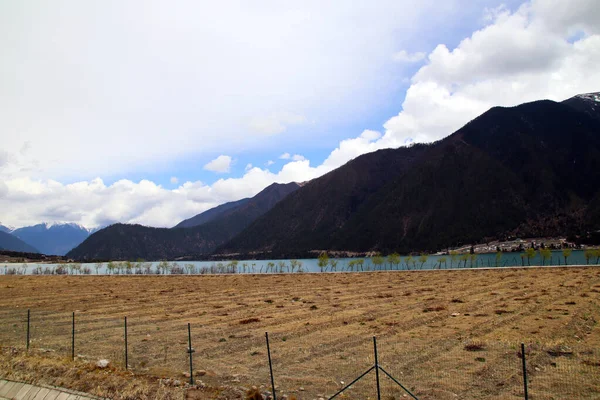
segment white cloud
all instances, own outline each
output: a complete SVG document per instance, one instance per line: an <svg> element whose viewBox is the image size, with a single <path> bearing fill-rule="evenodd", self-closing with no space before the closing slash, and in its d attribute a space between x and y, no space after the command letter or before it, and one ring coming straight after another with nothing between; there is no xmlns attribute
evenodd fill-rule
<svg viewBox="0 0 600 400"><path fill-rule="evenodd" d="M338 1L276 2L215 2L182 0L176 8L163 0L148 0L142 10L137 2L109 2L100 7L96 4L74 0L63 0L60 7L46 2L0 2L0 47L2 51L2 72L0 76L0 133L3 150L16 154L25 142L32 143L27 155L28 162L39 161L39 168L17 176L63 180L86 179L145 171L157 164L228 151L228 144L234 142L239 150L249 150L262 146L261 136L278 134L302 124L307 124L305 135L316 135L336 123L340 115L358 122L383 96L393 96L394 69L389 66L389 55L411 43L425 24L444 20L463 11L453 0L440 7L437 1L380 0L374 8L370 3ZM310 131L307 121L319 121L319 130ZM107 154L115 155L107 163Z"/></svg>
<svg viewBox="0 0 600 400"><path fill-rule="evenodd" d="M34 224L42 221L57 222L77 222L88 227L102 226L116 222L140 222L146 224L160 226L169 226L183 216L196 213L208 208L215 203L194 201L193 196L198 189L194 187L170 191L152 182L143 180L137 183L127 180L122 180L108 186L99 178L90 181L64 185L55 181L35 181L28 178L16 178L6 182L7 192L0 200L0 204L12 204L11 215L6 219L19 226ZM220 195L216 194L211 198L218 201Z"/></svg>
<svg viewBox="0 0 600 400"><path fill-rule="evenodd" d="M413 63L421 61L426 57L426 53L423 52L409 53L404 50L401 50L393 55L393 60L397 62L404 63Z"/></svg>
<svg viewBox="0 0 600 400"><path fill-rule="evenodd" d="M26 142L25 141L21 147L20 151L19 151L21 155L26 155L29 150L31 147L31 142L27 141Z"/></svg>
<svg viewBox="0 0 600 400"><path fill-rule="evenodd" d="M285 152L279 156L279 159L286 160L301 161L305 160L305 157L301 155L297 154L294 154L293 156L289 153Z"/></svg>
<svg viewBox="0 0 600 400"><path fill-rule="evenodd" d="M1 150L0 151L0 168L2 168L9 163L10 156L8 152Z"/></svg>
<svg viewBox="0 0 600 400"><path fill-rule="evenodd" d="M268 160L265 164L266 166L270 166L274 164L275 162L272 160Z"/></svg>
<svg viewBox="0 0 600 400"><path fill-rule="evenodd" d="M232 157L225 155L220 155L215 159L206 164L203 168L207 170L219 173L229 173L232 162Z"/></svg>
<svg viewBox="0 0 600 400"><path fill-rule="evenodd" d="M177 177L174 176L170 178L171 185L172 184L177 184L179 181Z"/></svg>
<svg viewBox="0 0 600 400"><path fill-rule="evenodd" d="M136 223L153 226L170 227L183 220L222 203L254 195L273 182L288 182L317 176L321 173L318 169L310 167L308 161L287 163L279 173L273 173L265 169L251 168L240 178L221 179L209 186L199 182L186 182L172 191L145 179L137 183L129 180L121 180L107 186L100 178L89 181L82 181L67 185L51 180L32 180L28 178L16 178L0 183L0 209L11 211L5 214L1 212L4 223L20 226L36 224L42 221L55 222L76 222L88 227L103 226L117 222Z"/></svg>
<svg viewBox="0 0 600 400"><path fill-rule="evenodd" d="M245 171L247 171L253 168L253 167L252 163L248 163L245 168Z"/></svg>
<svg viewBox="0 0 600 400"><path fill-rule="evenodd" d="M4 182L0 180L0 198L1 198L5 197L8 193L8 186Z"/></svg>
<svg viewBox="0 0 600 400"><path fill-rule="evenodd" d="M308 121L304 116L291 113L282 113L278 114L275 114L264 117L258 117L252 118L248 125L251 130L257 133L267 135L273 135L283 133L291 126L304 124Z"/></svg>

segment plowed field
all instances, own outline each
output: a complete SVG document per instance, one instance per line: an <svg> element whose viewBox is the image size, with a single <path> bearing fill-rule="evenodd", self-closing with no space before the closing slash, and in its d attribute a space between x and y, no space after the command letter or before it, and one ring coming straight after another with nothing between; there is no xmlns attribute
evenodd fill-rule
<svg viewBox="0 0 600 400"><path fill-rule="evenodd" d="M191 324L194 370L202 370L200 379L209 385L226 385L242 388L254 385L270 391L265 332L269 333L278 398L285 394L307 399L330 396L373 365L373 337L377 338L380 365L420 399L523 399L520 343L525 342L530 394L535 399L600 398L600 268L572 267L481 270L314 274L192 276L0 276L0 343L5 347L25 347L27 309L31 310L31 350L70 356L72 311L76 321L76 353L80 359L95 361L104 357L119 369L124 367L124 317L128 317L129 367L136 374L187 380L182 374L189 369L187 323ZM376 398L374 370L344 393L345 398ZM406 392L381 373L383 398L402 398Z"/></svg>

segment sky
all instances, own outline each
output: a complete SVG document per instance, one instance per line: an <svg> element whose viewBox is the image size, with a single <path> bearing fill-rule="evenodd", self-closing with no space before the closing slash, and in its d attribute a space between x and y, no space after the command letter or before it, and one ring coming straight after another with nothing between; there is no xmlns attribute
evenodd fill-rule
<svg viewBox="0 0 600 400"><path fill-rule="evenodd" d="M561 101L579 93L600 91L600 5L597 0L542 0L520 1L470 0L286 1L271 0L241 1L130 0L126 1L32 0L0 1L0 224L18 228L43 222L71 222L94 228L118 222L168 227L219 204L253 196L272 183L302 182L319 177L362 154L384 148L392 148L441 139L493 106L510 106L541 99Z"/></svg>

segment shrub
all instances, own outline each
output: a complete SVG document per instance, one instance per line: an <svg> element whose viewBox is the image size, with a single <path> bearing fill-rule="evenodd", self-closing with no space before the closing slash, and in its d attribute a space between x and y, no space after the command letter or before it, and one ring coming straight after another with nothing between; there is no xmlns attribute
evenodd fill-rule
<svg viewBox="0 0 600 400"><path fill-rule="evenodd" d="M473 351L471 352L478 351L484 351L485 349L485 345L481 343L470 343L464 346L464 350L469 351Z"/></svg>
<svg viewBox="0 0 600 400"><path fill-rule="evenodd" d="M424 309L423 310L424 313L430 312L434 312L446 310L446 307L442 306L436 306L432 307L428 307Z"/></svg>
<svg viewBox="0 0 600 400"><path fill-rule="evenodd" d="M247 324L251 323L260 322L260 319L258 318L249 318L240 321L240 324Z"/></svg>
<svg viewBox="0 0 600 400"><path fill-rule="evenodd" d="M246 400L264 400L264 398L260 392L257 388L250 388L246 393Z"/></svg>

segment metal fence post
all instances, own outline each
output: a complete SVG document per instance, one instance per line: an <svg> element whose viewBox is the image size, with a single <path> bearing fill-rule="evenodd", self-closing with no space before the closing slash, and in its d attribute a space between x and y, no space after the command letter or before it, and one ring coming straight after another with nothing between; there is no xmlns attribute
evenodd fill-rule
<svg viewBox="0 0 600 400"><path fill-rule="evenodd" d="M75 356L75 312L73 312L72 315L72 356L72 360L74 360Z"/></svg>
<svg viewBox="0 0 600 400"><path fill-rule="evenodd" d="M128 370L128 341L127 322L127 318L125 315L124 320L124 330L125 358L125 369Z"/></svg>
<svg viewBox="0 0 600 400"><path fill-rule="evenodd" d="M375 363L376 380L377 392L377 399L380 400L381 398L380 388L379 369L378 358L377 345L376 338L377 337L373 336L374 351Z"/></svg>
<svg viewBox="0 0 600 400"><path fill-rule="evenodd" d="M526 363L525 348L524 343L521 343L522 364L523 379L524 387L524 400L528 400L528 393L527 376Z"/></svg>
<svg viewBox="0 0 600 400"><path fill-rule="evenodd" d="M192 324L188 323L188 340L189 348L188 348L190 367L190 385L194 385L193 368L193 358L192 354L195 350L192 348L191 335L191 325Z"/></svg>
<svg viewBox="0 0 600 400"><path fill-rule="evenodd" d="M27 341L26 346L28 352L30 345L30 309L28 309L27 314Z"/></svg>
<svg viewBox="0 0 600 400"><path fill-rule="evenodd" d="M275 390L274 380L273 373L271 355L269 343L268 332L265 332L266 341L267 347L268 357L270 373L271 385L272 386L273 400L277 400Z"/></svg>

